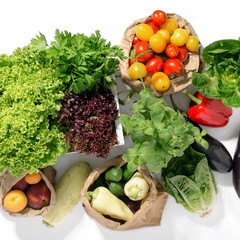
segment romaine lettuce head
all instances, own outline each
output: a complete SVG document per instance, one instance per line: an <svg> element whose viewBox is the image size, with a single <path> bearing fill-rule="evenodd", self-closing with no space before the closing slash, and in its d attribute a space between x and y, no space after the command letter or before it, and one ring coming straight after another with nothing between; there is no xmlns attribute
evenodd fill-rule
<svg viewBox="0 0 240 240"><path fill-rule="evenodd" d="M193 73L192 82L193 86L201 93L205 96L209 98L222 99L222 103L230 107L240 107L240 40L227 40L223 40L217 41L204 48L202 54L204 62L207 63L206 73Z"/></svg>
<svg viewBox="0 0 240 240"><path fill-rule="evenodd" d="M205 155L198 152L189 147L185 152L183 156L174 158L169 161L167 168L162 169L162 183L166 191L176 199L176 202L182 204L185 208L191 212L199 214L201 217L207 214L211 211L216 199L217 193L217 189L215 180L212 171L209 167Z"/></svg>

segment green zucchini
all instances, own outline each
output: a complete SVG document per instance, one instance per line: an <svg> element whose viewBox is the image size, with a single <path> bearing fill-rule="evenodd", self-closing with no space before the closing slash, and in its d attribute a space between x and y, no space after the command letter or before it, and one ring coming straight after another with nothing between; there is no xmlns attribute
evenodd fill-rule
<svg viewBox="0 0 240 240"><path fill-rule="evenodd" d="M65 218L79 201L81 196L81 191L85 182L91 171L90 166L85 162L77 162L69 167L62 176L56 184L55 190L56 194L56 202L52 209L45 215L43 215L43 221L46 225L50 226L54 226L62 222Z"/></svg>

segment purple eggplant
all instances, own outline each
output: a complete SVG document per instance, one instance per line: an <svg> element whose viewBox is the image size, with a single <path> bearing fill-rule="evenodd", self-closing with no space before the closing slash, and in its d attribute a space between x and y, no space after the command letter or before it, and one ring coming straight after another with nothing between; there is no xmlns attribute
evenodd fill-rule
<svg viewBox="0 0 240 240"><path fill-rule="evenodd" d="M201 138L205 139L208 143L209 145L208 149L205 149L200 143L195 141L192 145L191 145L193 149L201 153L205 154L206 157L208 161L208 163L211 169L221 173L227 173L231 171L233 167L233 162L232 157L224 145L219 141L210 135L208 134L207 134ZM170 95L171 102L173 106L176 111L180 111L184 117L186 122L190 122L201 130L203 129L196 123L191 120L185 112L178 109L172 97L172 95ZM240 159L239 161L239 167L240 165ZM240 175L240 170L239 172L239 177Z"/></svg>
<svg viewBox="0 0 240 240"><path fill-rule="evenodd" d="M239 198L240 198L240 131L239 134L236 148L235 153L233 159L233 184Z"/></svg>

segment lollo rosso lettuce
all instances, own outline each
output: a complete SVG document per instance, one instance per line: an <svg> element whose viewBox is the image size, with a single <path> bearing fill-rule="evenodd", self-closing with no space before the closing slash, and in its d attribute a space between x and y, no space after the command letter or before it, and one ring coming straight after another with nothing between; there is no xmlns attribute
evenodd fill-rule
<svg viewBox="0 0 240 240"><path fill-rule="evenodd" d="M11 56L3 55L0 56L0 173L5 169L9 171L14 175L19 176L24 171L31 173L37 172L39 168L43 168L47 166L52 165L56 162L57 157L66 153L68 147L64 138L64 134L60 131L55 119L61 107L61 102L65 95L65 91L64 82L58 78L53 66L47 58L45 52L34 53L29 45L25 47L16 49Z"/></svg>
<svg viewBox="0 0 240 240"><path fill-rule="evenodd" d="M203 49L202 57L204 61L207 65L205 73L193 73L192 82L193 86L201 93L208 98L221 99L224 104L230 107L240 107L240 40L235 40L227 39L225 40L221 40L214 42Z"/></svg>
<svg viewBox="0 0 240 240"><path fill-rule="evenodd" d="M191 212L204 216L210 213L215 202L217 195L217 189L215 179L211 169L208 165L207 159L204 154L197 152L190 147L186 149L183 156L174 158L169 162L167 168L162 169L162 183L166 191L175 198L176 202L182 204L185 208Z"/></svg>

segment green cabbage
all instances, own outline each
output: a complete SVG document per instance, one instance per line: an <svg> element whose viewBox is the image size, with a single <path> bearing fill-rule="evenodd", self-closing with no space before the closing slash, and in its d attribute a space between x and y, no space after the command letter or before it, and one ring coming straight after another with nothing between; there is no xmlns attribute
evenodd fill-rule
<svg viewBox="0 0 240 240"><path fill-rule="evenodd" d="M235 40L227 39L214 42L203 49L202 57L204 61L207 65L206 69L207 73L193 73L192 82L193 86L201 93L205 96L209 98L222 99L222 103L230 107L240 107L240 40Z"/></svg>
<svg viewBox="0 0 240 240"><path fill-rule="evenodd" d="M67 146L64 135L56 124L55 119L61 107L61 101L64 97L65 88L63 80L59 79L53 66L50 61L46 57L46 52L36 53L32 51L30 46L16 49L11 56L4 55L0 55L0 172L6 169L14 175L18 176L24 171L31 173L37 172L39 168L43 168L47 166L52 165L56 162L57 156L61 156L67 152Z"/></svg>
<svg viewBox="0 0 240 240"><path fill-rule="evenodd" d="M185 151L183 156L174 158L169 162L167 168L162 170L162 183L166 191L176 199L176 202L182 204L185 208L191 212L199 214L201 217L207 214L211 211L216 199L217 191L216 183L211 169L209 168L207 160L204 154L197 152L190 147Z"/></svg>

